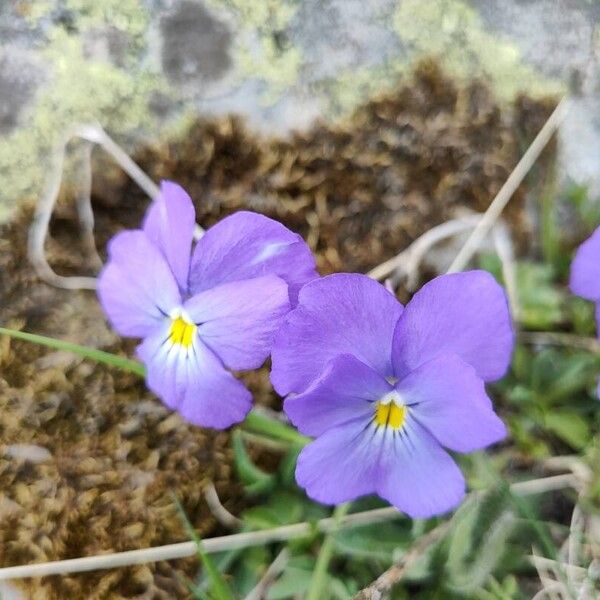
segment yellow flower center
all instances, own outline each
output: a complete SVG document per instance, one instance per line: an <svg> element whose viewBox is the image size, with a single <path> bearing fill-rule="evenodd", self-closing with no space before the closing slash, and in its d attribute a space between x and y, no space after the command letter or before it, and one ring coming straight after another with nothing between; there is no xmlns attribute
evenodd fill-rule
<svg viewBox="0 0 600 600"><path fill-rule="evenodd" d="M396 430L402 427L406 419L407 408L403 405L398 405L393 401L386 403L380 401L376 403L375 421L378 426L388 426Z"/></svg>
<svg viewBox="0 0 600 600"><path fill-rule="evenodd" d="M193 323L191 323L180 316L172 320L169 336L171 343L181 345L187 348L192 345L194 336L197 326Z"/></svg>

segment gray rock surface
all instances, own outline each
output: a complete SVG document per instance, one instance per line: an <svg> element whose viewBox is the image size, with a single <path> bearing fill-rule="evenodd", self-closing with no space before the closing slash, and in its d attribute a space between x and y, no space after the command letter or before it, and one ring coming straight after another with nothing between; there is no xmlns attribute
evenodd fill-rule
<svg viewBox="0 0 600 600"><path fill-rule="evenodd" d="M161 55L162 68L168 80L177 85L185 86L189 85L200 86L204 83L221 79L231 68L230 48L232 41L232 34L226 24L211 13L206 7L191 0L184 0L160 18L161 46L162 50Z"/></svg>
<svg viewBox="0 0 600 600"><path fill-rule="evenodd" d="M561 132L561 168L564 179L590 184L594 193L600 193L600 127L597 116L600 99L600 86L588 83L600 80L598 61L600 4L597 0L421 0L264 0L104 0L98 3L85 0L10 0L0 4L0 209L13 206L20 198L37 195L48 171L51 149L70 123L98 121L115 137L126 144L161 136L178 123L180 116L196 113L218 114L233 111L245 115L254 126L279 132L308 125L317 117L333 118L353 108L367 96L390 88L422 54L436 53L458 77L486 75L500 94L508 97L522 89L532 94L565 91L570 81L587 75L585 93L576 102Z"/></svg>
<svg viewBox="0 0 600 600"><path fill-rule="evenodd" d="M27 51L15 48L6 48L0 57L0 135L6 135L22 124L27 110L34 101L35 94L44 77L44 73L39 63Z"/></svg>
<svg viewBox="0 0 600 600"><path fill-rule="evenodd" d="M475 4L486 26L492 31L509 38L521 52L522 59L549 76L567 79L571 76L573 70L585 68L590 61L592 47L600 18L600 3L575 0L478 0Z"/></svg>

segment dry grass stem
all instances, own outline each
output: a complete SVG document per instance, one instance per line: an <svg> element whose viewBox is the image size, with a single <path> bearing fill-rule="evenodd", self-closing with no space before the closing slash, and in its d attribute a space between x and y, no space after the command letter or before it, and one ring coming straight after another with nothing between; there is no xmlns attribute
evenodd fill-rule
<svg viewBox="0 0 600 600"><path fill-rule="evenodd" d="M96 278L84 277L65 277L57 275L50 266L47 260L45 250L45 243L48 232L51 216L60 191L67 145L77 135L75 131L71 131L64 139L55 151L52 161L51 171L47 186L45 191L38 201L29 232L28 243L28 259L41 279L54 286L67 289L96 289Z"/></svg>
<svg viewBox="0 0 600 600"><path fill-rule="evenodd" d="M585 350L596 354L600 354L600 341L596 338L580 336L568 333L552 332L519 332L518 337L520 342L531 345L545 345L570 347Z"/></svg>
<svg viewBox="0 0 600 600"><path fill-rule="evenodd" d="M562 595L565 591L564 587L562 584L554 582L538 592L533 596L532 600L542 600L548 597L550 600L554 600L557 598L556 593L560 593L562 597ZM558 600L561 600L561 597L558 597ZM564 598L568 598L565 595Z"/></svg>
<svg viewBox="0 0 600 600"><path fill-rule="evenodd" d="M465 268L486 236L497 221L505 207L532 167L566 116L568 109L568 100L566 97L561 100L509 176L458 254L449 268L448 273L461 271Z"/></svg>
<svg viewBox="0 0 600 600"><path fill-rule="evenodd" d="M196 555L196 547L194 542L184 542L170 545L118 553L81 558L0 569L0 580L34 577L90 571L100 569L107 569L159 561L176 559ZM309 536L315 531L315 526L310 523L299 523L260 531L247 532L212 538L203 540L203 548L209 553L233 550ZM387 521L401 515L394 507L389 507L347 515L339 523L332 517L320 520L316 525L316 530L325 533L338 528L347 528Z"/></svg>
<svg viewBox="0 0 600 600"><path fill-rule="evenodd" d="M96 278L75 276L66 277L56 274L46 259L45 244L53 211L60 192L67 147L72 140L79 139L86 141L78 170L81 185L76 198L78 216L82 229L84 242L91 256L94 266L99 267L101 262L97 253L93 233L94 217L91 205L91 161L92 143L101 146L130 177L152 198L156 197L160 189L113 139L98 125L81 125L70 130L58 145L54 153L48 183L45 191L38 201L29 231L28 248L28 258L41 279L54 286L66 289L96 289ZM201 235L202 229L197 226L197 238Z"/></svg>
<svg viewBox="0 0 600 600"><path fill-rule="evenodd" d="M113 568L158 561L177 559L194 555L196 551L194 542L182 542L182 543L125 552L28 565L17 566L0 569L0 580L46 576ZM205 550L210 553L243 548L275 542L280 542L309 535L315 531L315 526L306 522L259 531L247 532L206 539L203 543ZM316 530L322 533L327 533L338 528L342 529L387 521L401 515L393 506L348 515L338 520L332 517L317 521ZM512 484L510 489L515 493L521 495L531 495L578 486L578 479L572 475L556 476ZM429 540L429 534L423 538Z"/></svg>
<svg viewBox="0 0 600 600"><path fill-rule="evenodd" d="M159 194L159 188L148 176L131 158L104 130L100 125L96 124L80 125L74 132L74 137L80 137L98 145L104 149L115 161L138 185L152 200Z"/></svg>
<svg viewBox="0 0 600 600"><path fill-rule="evenodd" d="M404 251L370 270L367 275L372 278L380 281L385 279L395 272L406 279L407 286L410 290L415 286L418 272L418 267L423 257L430 248L442 241L465 232L474 227L481 219L481 215L468 215L447 221L428 230L407 247Z"/></svg>
<svg viewBox="0 0 600 600"><path fill-rule="evenodd" d="M290 556L289 550L285 548L279 552L279 553L267 570L257 585L250 592L245 598L245 600L260 600L264 598L268 589L285 569L288 563Z"/></svg>
<svg viewBox="0 0 600 600"><path fill-rule="evenodd" d="M410 550L404 555L400 561L388 569L376 580L371 585L357 593L352 600L380 600L384 598L386 593L395 585L399 582L407 571L422 554L445 534L450 527L451 521L446 521L435 528L420 538Z"/></svg>
<svg viewBox="0 0 600 600"><path fill-rule="evenodd" d="M212 513L219 522L227 528L237 530L241 526L242 521L226 509L221 502L213 482L209 480L205 485L204 490L203 490L205 499Z"/></svg>
<svg viewBox="0 0 600 600"><path fill-rule="evenodd" d="M502 266L502 272L511 311L513 322L519 322L520 308L518 299L516 263L514 253L514 249L509 229L506 224L502 222L498 222L494 227L492 231L494 245Z"/></svg>

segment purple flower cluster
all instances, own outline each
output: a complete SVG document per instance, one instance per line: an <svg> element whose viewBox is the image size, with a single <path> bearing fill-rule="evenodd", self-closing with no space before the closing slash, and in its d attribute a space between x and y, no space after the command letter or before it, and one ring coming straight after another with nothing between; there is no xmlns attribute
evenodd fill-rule
<svg viewBox="0 0 600 600"><path fill-rule="evenodd" d="M273 336L282 319L296 301L298 292L303 284L317 277L314 258L303 240L276 221L251 212L238 212L210 228L192 250L195 213L191 200L182 188L170 182L162 182L160 195L149 208L141 229L122 232L111 240L108 251L109 261L100 276L98 291L101 303L113 327L124 336L144 338L136 353L146 366L148 387L169 407L194 424L222 429L244 419L252 404L252 394L228 370L258 369L270 354Z"/></svg>
<svg viewBox="0 0 600 600"><path fill-rule="evenodd" d="M448 511L463 499L465 483L461 472L446 450L464 453L485 447L505 437L505 427L495 414L483 384L501 378L509 365L514 339L505 293L489 274L479 271L438 277L423 287L404 308L385 287L361 274L336 274L319 279L311 253L301 238L270 218L242 211L218 222L192 247L195 213L190 199L178 185L164 181L159 198L150 206L141 229L121 233L110 242L108 262L99 279L99 298L113 326L120 334L144 339L136 352L147 368L147 385L170 407L194 424L222 429L242 420L251 407L251 394L231 372L257 368L272 354L272 384L285 399L284 411L303 434L317 438L300 453L295 477L311 498L332 505L375 492L411 516L424 517Z"/></svg>

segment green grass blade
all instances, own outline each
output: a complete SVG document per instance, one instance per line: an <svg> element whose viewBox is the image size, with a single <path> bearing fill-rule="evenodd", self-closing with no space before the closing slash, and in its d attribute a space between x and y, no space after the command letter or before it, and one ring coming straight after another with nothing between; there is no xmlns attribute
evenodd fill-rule
<svg viewBox="0 0 600 600"><path fill-rule="evenodd" d="M178 576L178 580L185 586L191 595L194 600L212 600L208 594L203 591L200 587L196 585L186 577L182 576Z"/></svg>
<svg viewBox="0 0 600 600"><path fill-rule="evenodd" d="M58 350L71 352L84 358L131 372L142 377L146 376L144 367L140 362L99 350L54 338L36 334L0 327L0 335L5 335L17 339L41 345Z"/></svg>
<svg viewBox="0 0 600 600"><path fill-rule="evenodd" d="M198 559L203 566L210 581L212 594L216 600L235 600L235 596L229 587L223 576L219 571L211 557L204 549L201 538L191 524L178 498L174 496L175 503L184 523L184 525L189 536L194 542L196 546Z"/></svg>

